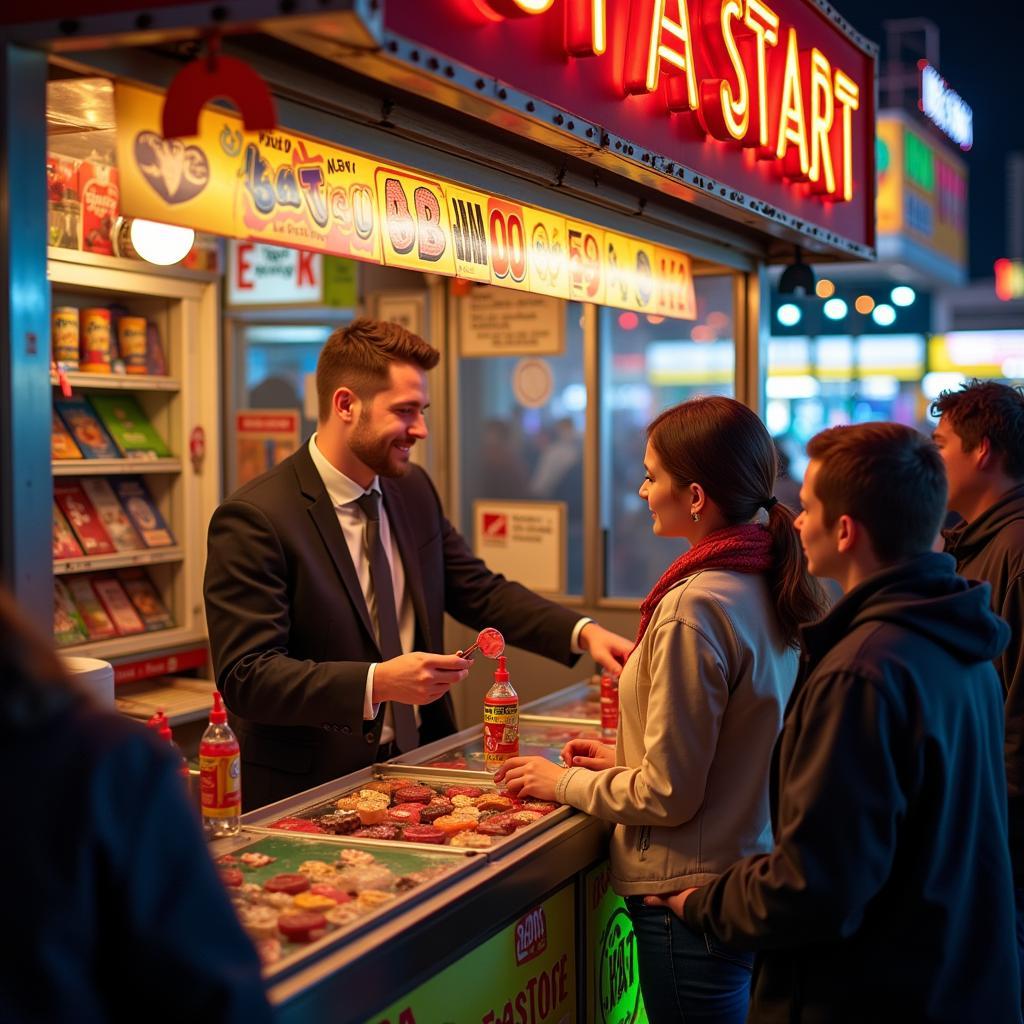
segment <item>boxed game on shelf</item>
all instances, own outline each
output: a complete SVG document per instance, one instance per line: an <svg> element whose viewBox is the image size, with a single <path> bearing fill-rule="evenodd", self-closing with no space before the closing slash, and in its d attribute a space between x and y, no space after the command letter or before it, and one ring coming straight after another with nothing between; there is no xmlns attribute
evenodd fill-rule
<svg viewBox="0 0 1024 1024"><path fill-rule="evenodd" d="M51 455L54 460L81 460L84 456L62 420L54 408L52 416Z"/></svg>
<svg viewBox="0 0 1024 1024"><path fill-rule="evenodd" d="M111 484L125 511L146 545L151 548L175 545L175 538L152 498L142 478L126 476L112 479Z"/></svg>
<svg viewBox="0 0 1024 1024"><path fill-rule="evenodd" d="M152 632L172 628L175 624L173 616L146 571L138 567L130 567L111 572L84 573L55 578L55 636L59 646Z"/></svg>
<svg viewBox="0 0 1024 1024"><path fill-rule="evenodd" d="M86 459L99 459L120 458L120 453L87 399L81 396L55 399L54 406Z"/></svg>
<svg viewBox="0 0 1024 1024"><path fill-rule="evenodd" d="M170 458L171 453L140 407L136 399L130 394L104 395L91 395L90 402L123 457L132 459Z"/></svg>
<svg viewBox="0 0 1024 1024"><path fill-rule="evenodd" d="M116 549L101 520L97 511L77 478L54 478L54 499L74 533L85 555L101 555L114 553Z"/></svg>
<svg viewBox="0 0 1024 1024"><path fill-rule="evenodd" d="M55 509L53 545L54 557L60 559L173 546L176 541L141 478L57 477L54 482ZM68 527L81 550L74 552L74 545L68 543Z"/></svg>

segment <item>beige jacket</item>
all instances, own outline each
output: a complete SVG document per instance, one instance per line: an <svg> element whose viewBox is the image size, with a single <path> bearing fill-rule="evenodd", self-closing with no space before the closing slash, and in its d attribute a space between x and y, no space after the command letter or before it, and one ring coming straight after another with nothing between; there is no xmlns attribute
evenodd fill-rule
<svg viewBox="0 0 1024 1024"><path fill-rule="evenodd" d="M612 886L620 895L661 894L707 883L739 858L771 848L768 783L771 754L797 674L798 653L783 643L765 576L707 569L685 579L661 600L641 643L627 661L619 681L620 715L615 767L602 772L570 767L558 784L557 798L616 825L611 842Z"/></svg>

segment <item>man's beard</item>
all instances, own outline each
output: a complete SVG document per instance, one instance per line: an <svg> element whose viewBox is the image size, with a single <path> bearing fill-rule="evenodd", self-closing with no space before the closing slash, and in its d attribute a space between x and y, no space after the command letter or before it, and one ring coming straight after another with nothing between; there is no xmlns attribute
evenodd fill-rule
<svg viewBox="0 0 1024 1024"><path fill-rule="evenodd" d="M363 415L349 439L350 450L369 468L381 477L399 477L405 475L408 471L410 463L406 461L395 461L392 455L394 440L374 436L368 426L368 418Z"/></svg>

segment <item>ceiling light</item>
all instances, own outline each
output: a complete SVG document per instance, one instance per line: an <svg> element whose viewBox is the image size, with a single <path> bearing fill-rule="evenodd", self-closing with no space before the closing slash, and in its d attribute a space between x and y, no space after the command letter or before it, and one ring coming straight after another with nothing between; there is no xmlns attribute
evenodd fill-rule
<svg viewBox="0 0 1024 1024"><path fill-rule="evenodd" d="M835 292L835 284L827 278L823 278L818 281L815 290L818 297L825 299L832 297Z"/></svg>
<svg viewBox="0 0 1024 1024"><path fill-rule="evenodd" d="M876 305L871 315L876 324L882 327L887 327L892 325L896 318L896 312L891 305L883 303Z"/></svg>
<svg viewBox="0 0 1024 1024"><path fill-rule="evenodd" d="M121 218L117 220L111 233L115 255L136 258L158 265L169 266L178 263L187 256L195 241L195 233L193 229L164 224L138 218Z"/></svg>
<svg viewBox="0 0 1024 1024"><path fill-rule="evenodd" d="M798 324L802 317L802 312L799 306L793 303L784 303L777 308L776 317L779 323L785 327L792 327Z"/></svg>
<svg viewBox="0 0 1024 1024"><path fill-rule="evenodd" d="M891 292L891 301L895 306L904 307L910 306L916 300L916 294L913 288L905 285L901 285L893 288Z"/></svg>
<svg viewBox="0 0 1024 1024"><path fill-rule="evenodd" d="M857 312L866 315L871 313L875 306L875 301L870 295L859 295L855 301L854 307Z"/></svg>
<svg viewBox="0 0 1024 1024"><path fill-rule="evenodd" d="M800 249L796 248L794 258L794 262L784 270L779 280L778 288L779 294L793 294L797 292L801 292L806 295L813 295L815 280L813 269L808 265L803 263Z"/></svg>
<svg viewBox="0 0 1024 1024"><path fill-rule="evenodd" d="M848 309L847 303L843 299L834 297L826 301L823 308L824 315L832 320L841 320L847 315Z"/></svg>

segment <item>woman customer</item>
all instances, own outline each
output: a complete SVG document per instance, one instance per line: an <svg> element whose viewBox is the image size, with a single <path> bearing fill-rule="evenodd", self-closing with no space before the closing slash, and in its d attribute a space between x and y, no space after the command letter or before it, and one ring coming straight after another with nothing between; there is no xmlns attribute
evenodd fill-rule
<svg viewBox="0 0 1024 1024"><path fill-rule="evenodd" d="M22 617L11 598L0 588L0 776L4 781L5 839L0 850L0 875L5 881L3 903L8 940L0 967L0 1022L210 1021L219 1024L262 1024L271 1020L257 954L238 922L206 848L196 813L186 795L177 758L142 726L92 706L87 696L76 691L49 645Z"/></svg>
<svg viewBox="0 0 1024 1024"><path fill-rule="evenodd" d="M822 593L808 575L790 510L772 497L778 460L770 435L755 414L741 403L724 397L704 397L663 411L649 426L641 495L648 502L655 534L689 540L691 548L671 564L643 602L636 645L621 673L619 732L615 749L586 739L570 741L562 752L566 769L538 757L510 759L495 776L513 793L558 800L615 823L610 852L613 889L625 897L636 935L640 980L647 1014L654 1023L676 1021L738 1024L745 1019L753 957L720 947L705 936L694 936L659 899L714 878L738 858L771 848L768 787L770 757L797 674L797 626L824 612Z"/></svg>

